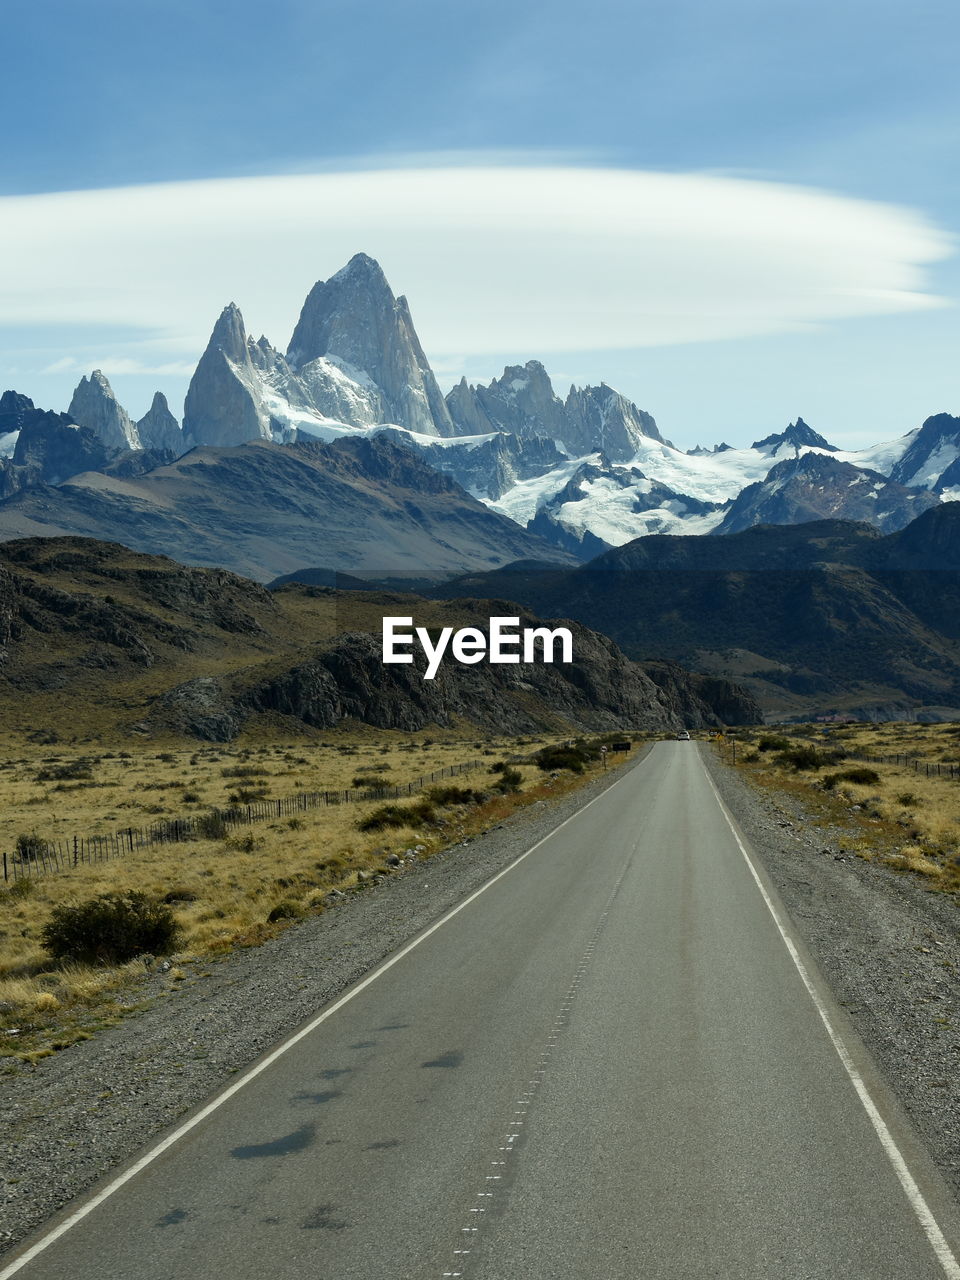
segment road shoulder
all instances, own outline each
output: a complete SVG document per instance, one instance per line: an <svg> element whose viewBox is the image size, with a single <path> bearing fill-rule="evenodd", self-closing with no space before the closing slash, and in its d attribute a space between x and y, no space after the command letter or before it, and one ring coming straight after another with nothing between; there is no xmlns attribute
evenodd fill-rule
<svg viewBox="0 0 960 1280"><path fill-rule="evenodd" d="M791 917L794 928L926 1144L950 1189L960 1199L960 914L952 897L926 890L912 878L838 849L836 831L820 826L794 797L755 789L732 767L720 762L711 747L702 746L702 758L720 794L752 846Z"/></svg>

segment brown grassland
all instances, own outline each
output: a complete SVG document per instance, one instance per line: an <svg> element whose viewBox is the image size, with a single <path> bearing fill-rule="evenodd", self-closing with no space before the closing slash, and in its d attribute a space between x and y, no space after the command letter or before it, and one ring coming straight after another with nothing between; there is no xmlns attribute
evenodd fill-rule
<svg viewBox="0 0 960 1280"><path fill-rule="evenodd" d="M774 791L785 791L798 798L823 826L841 829L841 849L921 879L927 889L960 895L960 779L926 774L926 764L960 765L960 724L877 723L871 724L774 726L735 734L721 745L722 757L729 762L736 742L736 763L755 785ZM875 757L903 756L923 763L918 770L912 763L880 763Z"/></svg>
<svg viewBox="0 0 960 1280"><path fill-rule="evenodd" d="M381 778L389 785L405 784L440 768L480 758L478 769L427 787L403 805L427 799L433 812L403 827L364 831L358 825L385 801L377 799L305 811L295 817L232 828L227 838L152 845L117 859L7 884L0 889L0 1056L33 1061L109 1025L139 1004L138 987L146 974L162 970L168 987L236 946L254 946L324 908L332 891L349 894L503 821L519 807L568 792L596 773L547 775L532 763L516 762L512 789L498 789L504 776L488 766L515 756L527 757L555 737L480 740L437 731L413 735L359 728L276 741L253 737L224 746L129 741L123 750L105 750L89 743L42 745L9 735L0 742L0 850L12 854L22 834L53 840L149 824L157 819L203 813L236 797L281 799L303 791L348 788L365 779ZM164 962L147 956L116 967L54 963L41 944L41 931L57 905L82 902L106 892L140 890L170 905L180 932L177 952ZM484 793L481 801L452 802L434 790L449 785Z"/></svg>

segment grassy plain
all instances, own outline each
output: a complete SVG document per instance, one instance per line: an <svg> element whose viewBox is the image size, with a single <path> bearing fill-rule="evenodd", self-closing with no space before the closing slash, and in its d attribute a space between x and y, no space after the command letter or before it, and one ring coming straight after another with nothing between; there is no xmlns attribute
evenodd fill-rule
<svg viewBox="0 0 960 1280"><path fill-rule="evenodd" d="M865 858L922 878L926 887L951 894L960 894L960 778L934 772L934 766L960 766L960 724L894 724L794 725L739 732L720 747L723 757L730 761L735 740L737 764L757 786L786 791L798 796L827 825L844 829L840 847ZM906 757L900 762L880 762L879 757Z"/></svg>
<svg viewBox="0 0 960 1280"><path fill-rule="evenodd" d="M500 822L520 806L565 793L583 780L569 773L548 776L531 763L511 762L513 790L500 790L504 774L489 767L518 755L528 757L554 737L484 740L437 734L404 734L362 729L305 739L211 746L132 744L123 750L104 752L87 744L45 746L10 737L0 744L0 848L10 855L22 834L56 841L205 811L238 798L284 798L302 791L344 789L377 777L392 785L405 784L444 767L479 759L476 770L428 785L408 803L427 798L433 811L427 820L412 816L409 825L363 831L359 825L385 802L376 799L304 811L296 816L234 828L226 838L153 845L117 859L11 883L0 890L0 1053L33 1060L88 1035L136 1005L138 980L158 962L139 959L115 968L53 964L41 943L41 931L56 905L83 901L109 891L141 890L170 904L181 932L180 948L165 971L169 984L182 980L185 971L237 946L255 946L299 919L323 910L332 891L348 894ZM441 789L455 787L483 793L482 800L453 801Z"/></svg>

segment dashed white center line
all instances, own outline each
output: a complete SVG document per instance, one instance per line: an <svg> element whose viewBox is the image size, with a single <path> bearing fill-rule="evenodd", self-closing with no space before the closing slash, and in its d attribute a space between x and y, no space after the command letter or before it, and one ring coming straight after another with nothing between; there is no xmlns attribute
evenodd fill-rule
<svg viewBox="0 0 960 1280"><path fill-rule="evenodd" d="M552 1054L557 1047L562 1032L569 1024L569 1013L573 1005L581 979L585 974L607 921L609 910L624 878L629 864L629 860L624 866L610 895L590 942L582 955L572 983L562 1001L538 1060L541 1065L535 1069L529 1083L535 1090L541 1086ZM517 1117L526 1117L532 1102L533 1092L528 1091L516 1101L517 1109L510 1120L504 1142L497 1150L508 1156L517 1152L517 1142L522 1135L518 1131L525 1125L525 1120ZM478 1234L481 1229L477 1226L460 1227L460 1234ZM497 1190L477 1192L477 1197L495 1199ZM473 1206L468 1211L472 1214L481 1215L486 1213L486 1207ZM485 1181L503 1181L503 1174L486 1175ZM491 1167L507 1167L507 1160L492 1160ZM454 1256L470 1254L473 1250L453 1249ZM442 1272L442 1277L461 1276L465 1272Z"/></svg>

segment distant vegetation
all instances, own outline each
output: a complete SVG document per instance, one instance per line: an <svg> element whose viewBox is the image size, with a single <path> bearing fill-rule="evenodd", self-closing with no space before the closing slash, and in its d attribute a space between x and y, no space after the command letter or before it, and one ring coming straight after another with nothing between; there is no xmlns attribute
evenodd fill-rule
<svg viewBox="0 0 960 1280"><path fill-rule="evenodd" d="M737 731L737 765L759 785L798 794L831 829L839 825L848 832L837 840L840 852L848 851L891 868L921 875L929 887L960 894L960 726L953 724L844 724L828 728L817 725L795 725L778 734ZM729 760L733 753L721 745L721 753Z"/></svg>

